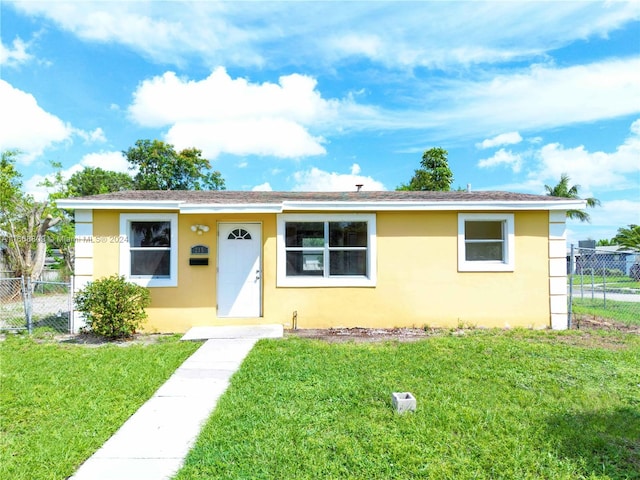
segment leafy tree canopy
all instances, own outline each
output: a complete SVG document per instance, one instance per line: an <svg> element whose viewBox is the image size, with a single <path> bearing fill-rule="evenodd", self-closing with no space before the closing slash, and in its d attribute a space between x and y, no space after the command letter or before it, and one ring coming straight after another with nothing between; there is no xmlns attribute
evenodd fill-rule
<svg viewBox="0 0 640 480"><path fill-rule="evenodd" d="M408 184L402 184L396 190L423 191L447 191L451 190L451 185L454 179L453 174L448 165L448 151L439 147L435 147L424 151L420 165L422 167L414 171L414 175Z"/></svg>
<svg viewBox="0 0 640 480"><path fill-rule="evenodd" d="M579 192L580 185L569 186L570 178L567 173L563 173L558 184L553 187L546 185L544 186L548 196L560 197L574 199L580 199ZM590 215L583 210L567 210L567 218L578 219L583 222L585 221L590 222ZM591 208L600 205L600 201L594 197L585 198L587 206Z"/></svg>
<svg viewBox="0 0 640 480"><path fill-rule="evenodd" d="M21 174L15 169L15 160L19 152L15 150L9 150L2 152L0 159L0 211L4 217L16 208L16 203L21 196L21 187L22 189Z"/></svg>
<svg viewBox="0 0 640 480"><path fill-rule="evenodd" d="M612 240L616 244L622 247L633 249L640 251L640 225L631 224L627 227L623 227L619 228L616 235Z"/></svg>
<svg viewBox="0 0 640 480"><path fill-rule="evenodd" d="M176 152L173 145L157 140L138 140L134 146L123 152L130 164L130 168L137 171L134 177L134 188L138 190L221 190L225 189L225 183L219 171L212 171L210 161L204 158L200 149L191 148Z"/></svg>
<svg viewBox="0 0 640 480"><path fill-rule="evenodd" d="M134 182L132 177L127 173L104 170L100 168L87 167L82 170L75 173L66 181L67 195L71 197L79 197L134 189Z"/></svg>
<svg viewBox="0 0 640 480"><path fill-rule="evenodd" d="M615 241L612 239L601 239L597 241L596 246L613 246L617 245Z"/></svg>

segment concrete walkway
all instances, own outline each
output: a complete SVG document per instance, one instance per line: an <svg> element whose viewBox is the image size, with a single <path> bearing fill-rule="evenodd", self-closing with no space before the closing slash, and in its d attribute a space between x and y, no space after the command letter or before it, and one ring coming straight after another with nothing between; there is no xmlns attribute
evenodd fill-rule
<svg viewBox="0 0 640 480"><path fill-rule="evenodd" d="M229 379L239 367L258 339L283 337L283 327L277 325L224 327L195 327L182 338L189 340L208 340L179 367L164 385L92 456L83 464L71 479L76 480L157 480L170 479L180 469L202 426L214 409L219 398L229 385Z"/></svg>

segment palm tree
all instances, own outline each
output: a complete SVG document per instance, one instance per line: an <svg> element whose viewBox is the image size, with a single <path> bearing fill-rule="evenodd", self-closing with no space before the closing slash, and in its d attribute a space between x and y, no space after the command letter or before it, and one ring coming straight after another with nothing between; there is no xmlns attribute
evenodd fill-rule
<svg viewBox="0 0 640 480"><path fill-rule="evenodd" d="M619 228L616 235L613 239L619 246L640 251L640 226L632 224L625 228Z"/></svg>
<svg viewBox="0 0 640 480"><path fill-rule="evenodd" d="M560 181L554 188L547 185L544 186L548 196L552 196L575 199L580 199L579 192L580 185L576 185L569 187L569 183L570 179L567 173L562 173ZM567 217L572 219L576 218L583 222L585 221L590 222L590 218L589 214L582 210L567 210ZM587 201L586 206L592 208L601 204L597 198L590 197L590 198L583 199Z"/></svg>

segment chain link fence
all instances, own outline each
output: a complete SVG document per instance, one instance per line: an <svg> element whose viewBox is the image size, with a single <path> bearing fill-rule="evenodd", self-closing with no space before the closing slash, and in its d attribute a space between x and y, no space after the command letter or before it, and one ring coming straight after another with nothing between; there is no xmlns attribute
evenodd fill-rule
<svg viewBox="0 0 640 480"><path fill-rule="evenodd" d="M24 280L20 277L13 277L7 272L3 272L0 276L0 330L20 330L26 328L26 309L22 293L24 290Z"/></svg>
<svg viewBox="0 0 640 480"><path fill-rule="evenodd" d="M56 281L37 281L33 282L28 278L0 276L0 331L12 331L27 330L30 334L35 329L44 327L59 333L67 333L71 331L71 321L73 313L72 282Z"/></svg>
<svg viewBox="0 0 640 480"><path fill-rule="evenodd" d="M590 248L572 246L568 258L569 317L573 326L579 327L582 320L594 320L598 322L614 322L632 326L640 326L640 252L612 247L598 247Z"/></svg>

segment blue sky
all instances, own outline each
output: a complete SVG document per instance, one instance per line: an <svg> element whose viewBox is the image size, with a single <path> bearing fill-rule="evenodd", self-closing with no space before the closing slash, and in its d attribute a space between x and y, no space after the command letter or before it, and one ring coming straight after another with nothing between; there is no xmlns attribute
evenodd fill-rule
<svg viewBox="0 0 640 480"><path fill-rule="evenodd" d="M411 178L424 150L436 146L447 149L456 187L544 194L544 184L555 185L565 171L583 195L599 197L603 206L591 210L592 224L569 223L569 240L611 238L619 227L640 222L640 2L281 2L65 1L15 2L1 1L0 90L0 149L20 149L19 167L27 190L40 195L37 185L51 170L50 161L61 162L67 176L87 165L122 171L128 167L121 153L140 139L162 139L180 148L198 147L224 177L229 190L353 190L359 182L367 189L394 189Z"/></svg>

